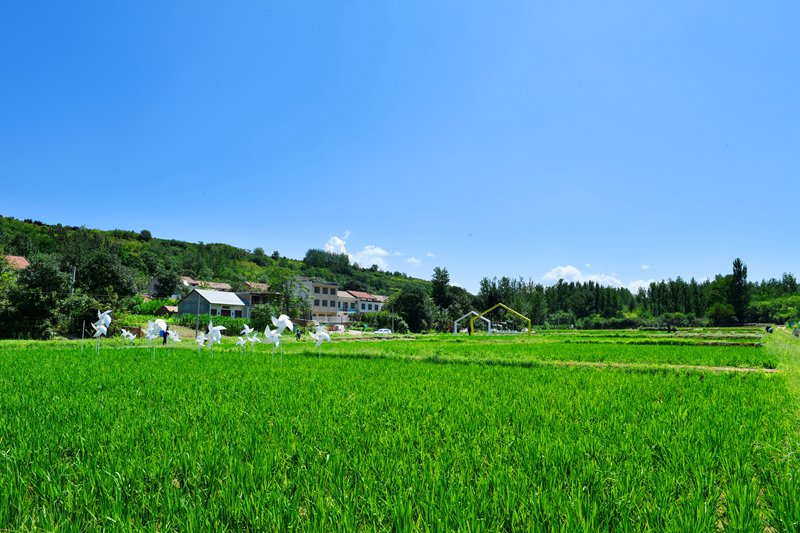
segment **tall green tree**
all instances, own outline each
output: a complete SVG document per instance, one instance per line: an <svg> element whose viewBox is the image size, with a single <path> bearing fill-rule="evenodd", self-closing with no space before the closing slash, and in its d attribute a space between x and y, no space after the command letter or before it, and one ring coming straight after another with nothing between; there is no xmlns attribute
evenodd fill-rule
<svg viewBox="0 0 800 533"><path fill-rule="evenodd" d="M729 302L733 308L736 317L739 322L744 322L747 318L747 310L750 299L750 289L747 280L747 266L737 257L733 263L733 267L732 278L730 287Z"/></svg>
<svg viewBox="0 0 800 533"><path fill-rule="evenodd" d="M433 272L431 290L431 295L434 304L442 309L446 309L451 306L452 300L450 290L450 279L449 274L446 268L435 267Z"/></svg>

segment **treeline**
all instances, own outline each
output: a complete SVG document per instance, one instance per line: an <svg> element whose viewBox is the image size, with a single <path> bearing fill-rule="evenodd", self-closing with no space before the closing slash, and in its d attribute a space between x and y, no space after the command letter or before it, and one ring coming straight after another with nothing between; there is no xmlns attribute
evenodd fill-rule
<svg viewBox="0 0 800 533"><path fill-rule="evenodd" d="M751 322L785 323L800 316L800 294L796 280L792 274L785 273L782 278L753 283L747 281L747 267L739 258L733 261L732 273L699 282L692 278L687 282L680 278L650 283L633 294L626 288L605 287L591 281L582 283L560 281L554 285L546 287L535 282L506 278L483 279L475 302L480 309L486 309L501 301L532 319L534 324L545 325L603 328L653 326L732 325ZM518 325L518 320L508 314L508 320Z"/></svg>

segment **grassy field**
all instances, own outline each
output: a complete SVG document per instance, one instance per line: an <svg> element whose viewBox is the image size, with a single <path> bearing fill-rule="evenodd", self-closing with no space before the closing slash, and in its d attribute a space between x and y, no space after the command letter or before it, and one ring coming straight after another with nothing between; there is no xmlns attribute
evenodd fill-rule
<svg viewBox="0 0 800 533"><path fill-rule="evenodd" d="M338 339L323 346L321 359L309 342L287 342L282 366L265 345L246 355L231 348L197 352L188 341L176 350L117 349L109 339L98 356L89 344L82 354L77 343L0 343L0 529L290 530L512 530L797 531L800 527L800 425L800 342L780 330L765 339L755 330L684 333L677 345L661 333L555 332L529 338L425 336L413 339ZM717 365L756 368L755 372L711 371ZM618 366L568 366L575 362L612 363Z"/></svg>

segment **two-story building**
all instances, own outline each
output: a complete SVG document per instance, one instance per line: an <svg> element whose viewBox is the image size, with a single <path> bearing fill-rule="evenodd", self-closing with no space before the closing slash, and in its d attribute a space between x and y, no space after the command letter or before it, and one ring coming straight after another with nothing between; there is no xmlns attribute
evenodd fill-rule
<svg viewBox="0 0 800 533"><path fill-rule="evenodd" d="M320 323L341 323L341 318L337 316L338 298L338 283L328 282L302 276L296 276L296 295L307 299L310 305L312 313L312 320L316 320Z"/></svg>

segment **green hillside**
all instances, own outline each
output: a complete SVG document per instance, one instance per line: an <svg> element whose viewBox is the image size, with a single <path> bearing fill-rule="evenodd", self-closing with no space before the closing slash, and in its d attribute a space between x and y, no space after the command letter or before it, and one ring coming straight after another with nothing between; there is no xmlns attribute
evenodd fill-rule
<svg viewBox="0 0 800 533"><path fill-rule="evenodd" d="M309 250L303 260L282 257L277 250L268 255L262 248L247 250L220 243L192 243L176 240L154 238L147 229L139 232L124 230L105 231L80 227L45 224L41 222L0 216L0 253L30 257L39 254L52 254L63 271L71 274L73 265L76 270L75 286L90 294L109 297L111 291L121 297L144 291L154 277L165 282L157 286L158 295L167 295L173 290L179 276L186 275L198 280L230 283L235 288L244 281L266 282L278 286L296 274L337 282L345 289L360 290L387 295L415 284L429 288L431 282L410 277L400 272L384 272L374 266L364 268L350 263L347 255L333 254L320 250Z"/></svg>

